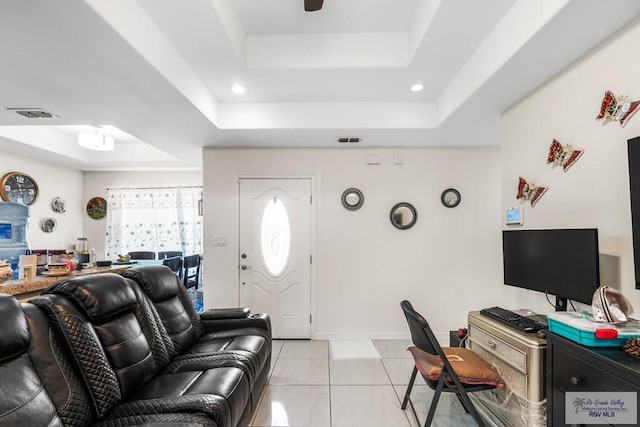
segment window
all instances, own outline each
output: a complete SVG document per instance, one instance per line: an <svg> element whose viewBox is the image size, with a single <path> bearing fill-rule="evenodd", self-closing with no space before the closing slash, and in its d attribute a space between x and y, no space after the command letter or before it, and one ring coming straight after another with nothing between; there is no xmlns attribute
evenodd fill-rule
<svg viewBox="0 0 640 427"><path fill-rule="evenodd" d="M118 255L133 251L143 250L147 251L180 250L185 254L202 253L202 217L199 213L199 205L202 198L202 186L195 187L137 188L117 188L107 189L107 219L105 251L107 259L116 259Z"/></svg>
<svg viewBox="0 0 640 427"><path fill-rule="evenodd" d="M284 204L279 198L275 197L265 206L262 218L261 231L261 247L263 260L267 270L272 276L279 276L284 270L289 259L290 248L291 242L289 218Z"/></svg>

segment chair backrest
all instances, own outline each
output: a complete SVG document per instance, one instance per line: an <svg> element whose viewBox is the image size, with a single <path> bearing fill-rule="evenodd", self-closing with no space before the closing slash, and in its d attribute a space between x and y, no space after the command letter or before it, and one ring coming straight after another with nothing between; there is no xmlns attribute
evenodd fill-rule
<svg viewBox="0 0 640 427"><path fill-rule="evenodd" d="M142 260L151 260L156 259L156 255L155 252L149 251L134 251L127 253L130 255L130 259L135 260L135 259Z"/></svg>
<svg viewBox="0 0 640 427"><path fill-rule="evenodd" d="M4 320L0 325L0 379L0 426L34 425L46 425L52 427L71 425L80 426L89 425L93 415L89 405L88 394L80 382L56 337L51 331L45 316L37 307L27 303L21 305L15 298L4 294L0 294L0 311Z"/></svg>
<svg viewBox="0 0 640 427"><path fill-rule="evenodd" d="M170 258L175 257L182 257L183 254L182 251L159 251L157 254L157 258L160 259Z"/></svg>
<svg viewBox="0 0 640 427"><path fill-rule="evenodd" d="M186 256L183 259L183 283L186 288L196 287L197 288L199 284L200 268L201 262L201 258L200 254L196 254L192 255Z"/></svg>
<svg viewBox="0 0 640 427"><path fill-rule="evenodd" d="M173 256L175 257L171 257L162 259L162 264L168 267L175 273L179 275L181 274L182 262L182 257L178 256Z"/></svg>
<svg viewBox="0 0 640 427"><path fill-rule="evenodd" d="M158 314L174 346L175 351L179 353L194 345L203 334L203 329L200 317L197 313L182 282L164 266L156 265L146 265L128 269L122 272L122 276L137 283L153 303Z"/></svg>
<svg viewBox="0 0 640 427"><path fill-rule="evenodd" d="M152 330L154 319L147 315L151 309L151 303L136 284L116 274L104 273L90 276L79 276L58 282L30 301L43 310L54 327L65 341L65 345L72 353L87 387L95 411L100 418L122 400L128 399L145 383L160 372L168 362L166 341L156 339L156 330ZM149 309L144 309L143 304L149 303Z"/></svg>
<svg viewBox="0 0 640 427"><path fill-rule="evenodd" d="M412 339L413 344L420 349L431 354L437 355L442 351L438 342L430 328L428 323L423 316L416 312L409 301L405 300L400 304L407 320Z"/></svg>

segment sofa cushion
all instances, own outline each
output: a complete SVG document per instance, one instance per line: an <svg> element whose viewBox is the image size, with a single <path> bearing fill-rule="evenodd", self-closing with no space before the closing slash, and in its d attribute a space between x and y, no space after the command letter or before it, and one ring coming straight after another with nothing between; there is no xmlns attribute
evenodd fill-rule
<svg viewBox="0 0 640 427"><path fill-rule="evenodd" d="M122 276L141 287L145 293L153 303L162 322L178 354L189 348L199 339L202 334L200 319L189 299L187 293L176 274L167 267L162 265L149 265L131 268L122 272Z"/></svg>
<svg viewBox="0 0 640 427"><path fill-rule="evenodd" d="M146 384L132 397L130 401L151 401L155 399L170 399L184 396L213 395L222 397L228 407L227 420L219 419L215 420L221 425L238 425L249 403L251 388L247 377L241 369L230 367L223 367L197 371L192 371L158 375Z"/></svg>
<svg viewBox="0 0 640 427"><path fill-rule="evenodd" d="M13 297L0 293L0 312L2 316L0 327L0 425L5 426L34 425L63 426L52 401L34 367L27 351L30 339L26 318L18 301Z"/></svg>
<svg viewBox="0 0 640 427"><path fill-rule="evenodd" d="M119 275L108 273L95 275L79 276L57 283L48 288L44 293L54 293L63 294L76 303L92 321L101 321L124 312L130 312L136 307L137 299L129 284Z"/></svg>
<svg viewBox="0 0 640 427"><path fill-rule="evenodd" d="M24 303L22 308L27 321L30 333L30 344L28 348L28 353L35 369L57 410L59 416L65 426L81 426L89 424L95 417L91 410L89 395L80 378L73 363L69 358L60 341L42 311L32 304Z"/></svg>
<svg viewBox="0 0 640 427"><path fill-rule="evenodd" d="M0 312L2 316L2 333L0 333L0 361L12 358L24 352L29 344L29 333L26 320L19 304L15 298L5 294L0 294Z"/></svg>

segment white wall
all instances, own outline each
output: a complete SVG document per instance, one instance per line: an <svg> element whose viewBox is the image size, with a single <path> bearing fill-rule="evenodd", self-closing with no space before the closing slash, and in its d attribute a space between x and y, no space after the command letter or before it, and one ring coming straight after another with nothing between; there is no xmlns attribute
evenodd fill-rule
<svg viewBox="0 0 640 427"><path fill-rule="evenodd" d="M40 194L38 199L30 208L30 222L28 228L27 237L31 249L73 249L77 238L82 236L82 220L85 215L85 202L82 196L83 192L83 179L82 172L36 160L12 153L0 151L0 176L11 171L17 171L26 173L36 180ZM54 218L57 222L57 227L52 233L45 233L40 227L42 220L49 217ZM60 197L66 201L66 213L58 213L53 211L51 204L56 197Z"/></svg>
<svg viewBox="0 0 640 427"><path fill-rule="evenodd" d="M640 135L640 113L630 119L624 128L617 122L596 121L605 90L609 90L618 96L627 95L634 99L640 98L640 57L636 54L640 40L640 20L635 23L586 56L503 115L502 184L502 211L519 203L516 199L518 177L522 176L550 189L533 208L525 204L524 228L598 227L601 253L619 257L620 263L619 279L622 292L630 299L636 310L640 310L640 290L634 289L633 261L627 155L627 139ZM552 138L585 150L584 156L566 172L545 163ZM516 297L519 304L543 312L553 311L540 293L518 290Z"/></svg>
<svg viewBox="0 0 640 427"><path fill-rule="evenodd" d="M87 201L94 197L106 197L106 188L137 187L195 186L202 185L202 171L146 171L144 172L84 172L83 200ZM97 259L105 259L105 245L106 217L99 220L93 219L85 214L82 219L84 234L88 239L90 247L96 249Z"/></svg>
<svg viewBox="0 0 640 427"><path fill-rule="evenodd" d="M238 176L272 176L312 175L316 178L314 194L317 225L312 313L315 320L311 330L315 338L345 337L391 337L408 336L407 327L399 305L401 299L408 299L428 317L435 331L442 333L466 325L467 311L495 304L508 305L512 298L501 283L500 151L496 148L456 149L337 149L204 149L205 281L205 304L208 308L238 305ZM418 210L418 221L414 228L404 231L395 229L388 220L391 206L400 201L411 202ZM351 186L363 190L365 205L356 212L344 210L340 200L342 192ZM448 187L456 187L462 193L462 203L455 209L444 208L440 201L441 192ZM380 166L367 166L364 161L368 155L379 155L384 163ZM228 246L213 246L213 235L227 236ZM401 155L405 165L393 165L393 155Z"/></svg>

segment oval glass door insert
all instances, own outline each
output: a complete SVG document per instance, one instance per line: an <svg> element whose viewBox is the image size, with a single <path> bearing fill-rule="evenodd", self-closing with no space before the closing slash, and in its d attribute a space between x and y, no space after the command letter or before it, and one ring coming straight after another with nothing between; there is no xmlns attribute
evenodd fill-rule
<svg viewBox="0 0 640 427"><path fill-rule="evenodd" d="M279 276L284 270L289 259L291 241L290 224L287 212L284 204L278 197L274 197L265 207L262 218L261 231L261 239L262 255L265 267L271 276Z"/></svg>

